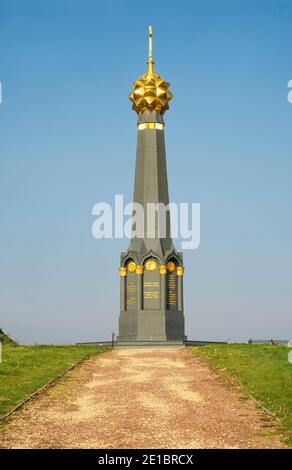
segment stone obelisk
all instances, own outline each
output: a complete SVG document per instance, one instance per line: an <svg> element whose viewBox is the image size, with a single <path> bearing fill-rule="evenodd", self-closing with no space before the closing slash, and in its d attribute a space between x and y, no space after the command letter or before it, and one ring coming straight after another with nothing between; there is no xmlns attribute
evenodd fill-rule
<svg viewBox="0 0 292 470"><path fill-rule="evenodd" d="M144 209L144 216L143 233L133 235L127 252L121 254L120 273L120 293L119 342L152 342L185 341L183 302L183 277L184 271L182 253L177 252L171 239L169 210L164 213L164 232L162 237L159 228L159 217L163 217L158 210L156 222L150 231L147 213L147 206L151 203L157 204L162 203L165 208L169 203L164 132L164 122L163 115L169 108L169 102L172 98L169 88L169 83L165 82L163 78L154 72L154 64L152 56L152 29L150 25L149 30L149 54L147 72L134 82L129 98L132 102L132 109L138 113L137 146L134 194L134 202L140 204Z"/></svg>

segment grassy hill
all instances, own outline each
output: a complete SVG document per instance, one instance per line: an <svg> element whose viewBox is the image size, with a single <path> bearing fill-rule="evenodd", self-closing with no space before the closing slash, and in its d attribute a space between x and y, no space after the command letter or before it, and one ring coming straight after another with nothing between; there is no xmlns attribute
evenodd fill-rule
<svg viewBox="0 0 292 470"><path fill-rule="evenodd" d="M15 346L18 344L11 338L0 328L0 340L2 344L7 345Z"/></svg>
<svg viewBox="0 0 292 470"><path fill-rule="evenodd" d="M16 346L10 343L4 344L2 353L3 361L0 365L0 417L12 409L16 405L28 396L82 359L99 354L108 350L110 348L93 346ZM14 342L9 338L8 341Z"/></svg>
<svg viewBox="0 0 292 470"><path fill-rule="evenodd" d="M287 443L292 446L292 365L288 360L288 356L289 348L283 346L261 345L231 344L223 345L210 345L202 347L192 348L194 354L199 356L206 361L216 370L225 376L225 378L240 387L242 391L253 397L278 417L281 423L281 430L287 437Z"/></svg>

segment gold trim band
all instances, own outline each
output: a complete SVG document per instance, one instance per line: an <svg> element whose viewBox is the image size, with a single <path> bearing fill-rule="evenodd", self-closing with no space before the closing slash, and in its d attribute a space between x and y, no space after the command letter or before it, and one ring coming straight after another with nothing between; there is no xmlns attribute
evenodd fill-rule
<svg viewBox="0 0 292 470"><path fill-rule="evenodd" d="M138 275L142 275L144 271L144 270L143 266L139 265L136 265L136 274Z"/></svg>
<svg viewBox="0 0 292 470"><path fill-rule="evenodd" d="M119 273L121 277L125 277L127 273L127 271L126 267L120 267L119 269Z"/></svg>
<svg viewBox="0 0 292 470"><path fill-rule="evenodd" d="M162 130L164 129L164 125L161 123L151 122L148 122L144 123L138 124L138 130L151 129L155 129Z"/></svg>
<svg viewBox="0 0 292 470"><path fill-rule="evenodd" d="M163 275L167 274L167 269L166 265L160 265L160 274Z"/></svg>
<svg viewBox="0 0 292 470"><path fill-rule="evenodd" d="M183 276L185 268L183 267L177 267L177 276Z"/></svg>

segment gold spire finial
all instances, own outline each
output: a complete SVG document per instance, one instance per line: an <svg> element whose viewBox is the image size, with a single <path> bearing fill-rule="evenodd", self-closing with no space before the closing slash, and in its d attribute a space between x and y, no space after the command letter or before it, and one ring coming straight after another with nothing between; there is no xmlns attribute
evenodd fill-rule
<svg viewBox="0 0 292 470"><path fill-rule="evenodd" d="M169 109L169 102L173 96L169 89L169 84L159 75L154 72L154 63L152 55L152 26L149 24L148 31L148 40L149 48L147 72L138 78L133 84L131 93L129 95L129 99L133 102L132 109L136 111L138 115L147 110L151 112L154 110L163 115L165 111Z"/></svg>
<svg viewBox="0 0 292 470"><path fill-rule="evenodd" d="M147 61L148 67L147 75L153 75L154 71L154 63L152 55L152 27L153 26L149 25L148 30L148 34L149 50L148 63Z"/></svg>

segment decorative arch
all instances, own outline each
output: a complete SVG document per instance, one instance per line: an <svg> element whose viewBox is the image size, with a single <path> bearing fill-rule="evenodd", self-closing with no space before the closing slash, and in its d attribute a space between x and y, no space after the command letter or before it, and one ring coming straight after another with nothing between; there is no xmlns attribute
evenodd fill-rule
<svg viewBox="0 0 292 470"><path fill-rule="evenodd" d="M163 261L159 255L157 254L152 250L151 250L143 256L140 260L140 264L144 266L147 260L152 258L156 260L158 264L162 264L163 262Z"/></svg>
<svg viewBox="0 0 292 470"><path fill-rule="evenodd" d="M121 266L126 267L127 265L130 261L134 261L137 266L138 262L138 259L135 253L127 253L124 258L123 258L121 262Z"/></svg>
<svg viewBox="0 0 292 470"><path fill-rule="evenodd" d="M180 257L177 253L173 252L167 256L166 260L166 264L171 261L173 261L175 262L177 266L182 267L183 265L182 261Z"/></svg>

